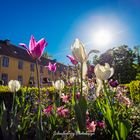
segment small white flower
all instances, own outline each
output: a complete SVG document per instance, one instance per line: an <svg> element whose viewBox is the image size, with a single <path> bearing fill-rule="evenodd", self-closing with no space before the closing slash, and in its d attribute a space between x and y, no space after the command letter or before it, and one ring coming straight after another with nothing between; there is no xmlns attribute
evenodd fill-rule
<svg viewBox="0 0 140 140"><path fill-rule="evenodd" d="M63 80L57 80L54 85L55 89L60 90L60 91L64 89L65 84Z"/></svg>
<svg viewBox="0 0 140 140"><path fill-rule="evenodd" d="M11 80L8 82L8 86L11 92L17 92L20 88L21 86L19 81L15 80Z"/></svg>

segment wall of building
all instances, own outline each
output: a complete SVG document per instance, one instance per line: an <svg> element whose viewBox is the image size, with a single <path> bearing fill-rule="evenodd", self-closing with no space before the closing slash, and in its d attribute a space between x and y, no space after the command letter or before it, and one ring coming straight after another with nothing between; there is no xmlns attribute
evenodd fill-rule
<svg viewBox="0 0 140 140"><path fill-rule="evenodd" d="M37 80L36 73L36 67L34 63L34 72L30 70L30 64L33 62L30 62L22 60L23 62L23 69L19 69L18 66L18 62L20 59L15 58L7 56L9 59L9 66L7 67L3 67L2 65L2 61L3 55L1 55L0 60L0 78L2 74L3 73L8 74L8 81L11 80L18 80L18 76L22 76L23 78L23 85L26 86L28 85L30 75L32 77L34 77L35 85ZM42 81L44 77L45 78L49 78L51 82L52 78L54 80L59 79L60 75L60 71L59 73L58 69L54 75L53 77L51 73L52 72L47 71L49 70L43 66L43 73L40 73L40 64L39 67L39 71Z"/></svg>

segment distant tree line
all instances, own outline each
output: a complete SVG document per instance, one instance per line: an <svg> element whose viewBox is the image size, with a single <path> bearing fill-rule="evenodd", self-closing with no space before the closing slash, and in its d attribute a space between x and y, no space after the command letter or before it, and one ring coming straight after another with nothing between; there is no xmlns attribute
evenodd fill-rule
<svg viewBox="0 0 140 140"><path fill-rule="evenodd" d="M139 46L135 46L135 47L131 49L126 45L122 45L108 50L104 53L99 56L95 55L93 59L93 64L96 65L98 63L104 65L105 63L109 63L113 68L114 66L115 72L113 78L118 80L122 84L131 82L133 80L139 79L140 81L140 59Z"/></svg>

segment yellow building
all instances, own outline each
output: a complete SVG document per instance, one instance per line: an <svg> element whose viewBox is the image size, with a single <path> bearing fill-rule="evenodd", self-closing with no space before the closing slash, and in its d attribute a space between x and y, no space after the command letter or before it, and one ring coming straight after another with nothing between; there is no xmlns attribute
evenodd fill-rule
<svg viewBox="0 0 140 140"><path fill-rule="evenodd" d="M0 40L0 78L4 83L4 85L7 85L8 81L11 80L18 80L20 81L22 85L27 86L29 82L29 79L35 85L37 80L36 73L36 67L35 62L29 55L26 50L23 49L12 44L7 40L4 41ZM59 79L62 71L65 72L66 72L68 67L67 66L57 62L57 70L52 76L52 73L44 66L47 66L49 62L54 63L56 61L41 57L41 61L39 63L39 67L40 79L42 82L43 83L47 83L48 79L49 81Z"/></svg>

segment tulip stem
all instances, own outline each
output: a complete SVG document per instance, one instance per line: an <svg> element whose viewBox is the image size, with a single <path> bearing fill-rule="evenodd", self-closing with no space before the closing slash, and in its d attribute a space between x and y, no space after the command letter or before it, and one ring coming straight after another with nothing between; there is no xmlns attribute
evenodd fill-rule
<svg viewBox="0 0 140 140"><path fill-rule="evenodd" d="M39 102L37 103L39 103L38 114L39 114L38 118L38 122L41 129L42 129L42 115L41 104L40 105L41 101L40 93L41 95L40 88L40 79L38 67L38 62L36 59L36 71L37 77L38 91L38 98Z"/></svg>
<svg viewBox="0 0 140 140"><path fill-rule="evenodd" d="M12 113L14 109L15 99L15 95L16 93L14 91L13 96L12 107L11 111Z"/></svg>
<svg viewBox="0 0 140 140"><path fill-rule="evenodd" d="M81 63L81 87L80 98L82 97L82 93L83 81L82 75L83 71L83 63Z"/></svg>

